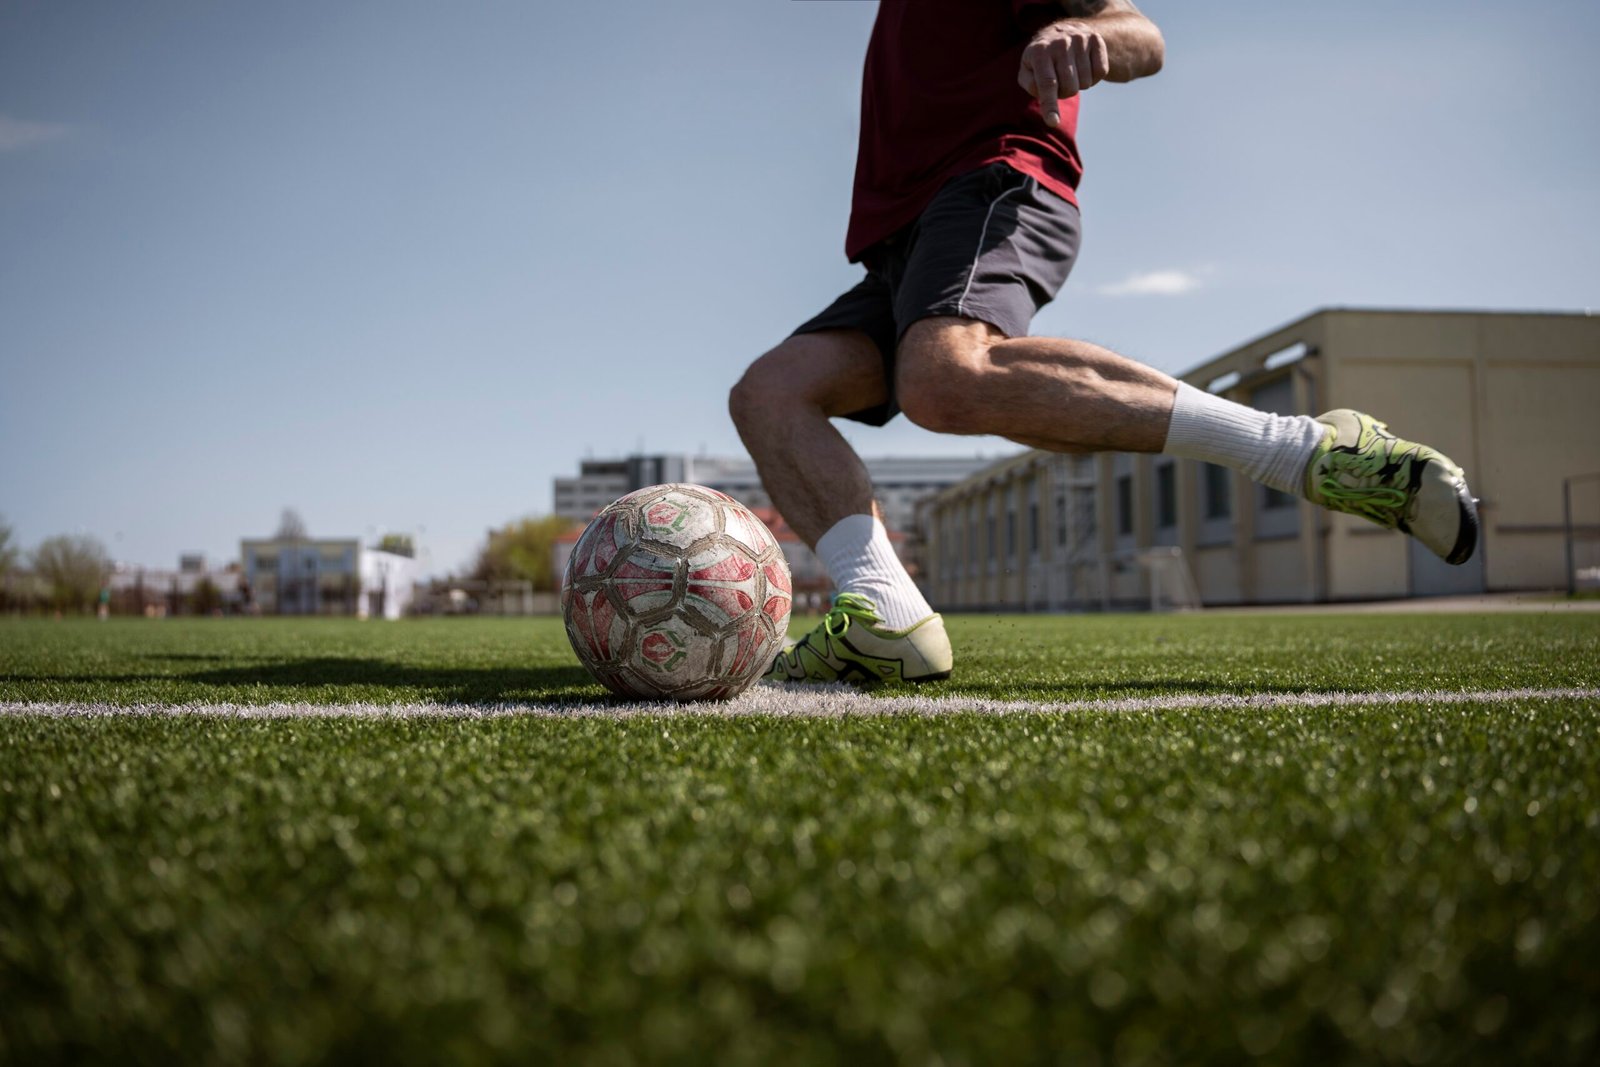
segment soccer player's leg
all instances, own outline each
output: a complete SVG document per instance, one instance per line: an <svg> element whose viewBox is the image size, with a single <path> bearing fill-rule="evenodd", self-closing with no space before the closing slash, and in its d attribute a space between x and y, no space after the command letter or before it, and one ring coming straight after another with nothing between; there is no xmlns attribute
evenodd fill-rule
<svg viewBox="0 0 1600 1067"><path fill-rule="evenodd" d="M933 318L916 323L900 346L898 394L907 417L926 428L945 433L998 434L1032 447L1061 452L1109 450L1164 453L1218 464L1241 472L1257 482L1413 536L1449 564L1464 564L1474 553L1480 528L1475 502L1461 467L1437 449L1392 435L1384 424L1361 412L1338 410L1318 416L1273 414L1213 395L1089 343L1052 338L1006 338L988 324L960 318Z"/></svg>
<svg viewBox="0 0 1600 1067"><path fill-rule="evenodd" d="M885 405L884 366L875 342L861 330L831 329L792 336L751 364L729 395L730 414L775 506L790 527L812 547L843 516L872 510L872 487L864 464L830 420L836 417Z"/></svg>
<svg viewBox="0 0 1600 1067"><path fill-rule="evenodd" d="M952 657L942 624L905 570L873 505L870 480L863 464L830 420L842 416L878 426L894 415L894 403L887 386L895 339L886 281L873 274L749 368L730 396L730 412L775 505L793 529L818 552L838 592L824 623L776 657L767 677L782 681L918 681L949 675Z"/></svg>
<svg viewBox="0 0 1600 1067"><path fill-rule="evenodd" d="M1282 416L1238 404L1183 383L1177 388L1164 452L1231 467L1272 488L1302 496L1330 510L1358 515L1382 526L1409 534L1451 565L1464 563L1476 549L1479 525L1476 505L1461 467L1436 449L1393 436L1384 424L1363 413L1341 409L1313 418L1307 415Z"/></svg>
<svg viewBox="0 0 1600 1067"><path fill-rule="evenodd" d="M894 298L899 328L895 389L902 410L914 422L937 433L998 435L1035 447L1062 452L1104 450L1155 451L1161 448L1176 382L1165 374L1082 340L1027 336L1032 317L1060 291L1075 260L1080 232L1077 207L1041 187L1036 180L1000 165L981 169L948 184L918 222L918 239Z"/></svg>
<svg viewBox="0 0 1600 1067"><path fill-rule="evenodd" d="M1228 466L1263 484L1410 534L1451 564L1465 562L1473 553L1479 528L1475 504L1460 467L1437 450L1395 437L1370 416L1348 411L1282 416L1213 396L1100 346L1079 340L1025 336L1028 320L1065 276L1075 245L1075 217L1042 190L1002 178L984 217L974 257L970 234L963 253L961 220L932 229L925 214L923 240L896 295L896 313L904 331L897 351L895 392L907 418L935 432L1000 435L1030 446L1061 452L1099 451L1164 452ZM960 215L942 198L929 211Z"/></svg>

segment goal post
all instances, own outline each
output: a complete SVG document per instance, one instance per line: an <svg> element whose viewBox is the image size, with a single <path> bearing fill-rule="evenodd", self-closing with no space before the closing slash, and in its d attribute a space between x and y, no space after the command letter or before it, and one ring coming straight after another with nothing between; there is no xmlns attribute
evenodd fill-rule
<svg viewBox="0 0 1600 1067"><path fill-rule="evenodd" d="M1203 607L1197 585L1182 549L1176 546L1159 546L1141 550L1136 557L1149 576L1150 608L1152 612L1164 612L1197 610Z"/></svg>
<svg viewBox="0 0 1600 1067"><path fill-rule="evenodd" d="M1563 505L1566 585L1568 596L1600 590L1600 472L1571 476L1563 479Z"/></svg>

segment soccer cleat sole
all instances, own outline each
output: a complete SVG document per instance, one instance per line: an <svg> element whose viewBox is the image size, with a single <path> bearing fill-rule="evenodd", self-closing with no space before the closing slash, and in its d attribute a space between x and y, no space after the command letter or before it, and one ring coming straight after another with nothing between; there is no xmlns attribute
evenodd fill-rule
<svg viewBox="0 0 1600 1067"><path fill-rule="evenodd" d="M1459 566L1467 562L1474 554L1480 534L1480 523L1475 500L1463 489L1459 498L1460 516L1460 527L1455 545L1445 559L1448 564Z"/></svg>

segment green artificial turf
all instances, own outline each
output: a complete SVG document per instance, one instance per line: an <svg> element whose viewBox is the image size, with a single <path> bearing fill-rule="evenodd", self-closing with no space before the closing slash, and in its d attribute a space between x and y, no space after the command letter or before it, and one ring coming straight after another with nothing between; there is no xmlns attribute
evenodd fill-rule
<svg viewBox="0 0 1600 1067"><path fill-rule="evenodd" d="M813 719L683 717L446 719L0 716L0 1062L961 1062L1178 1063L1211 1062L1593 1062L1600 1026L1600 701L1567 699L1384 706ZM1028 701L1189 693L1600 686L1600 618L1205 616L1180 618L954 618L962 671L944 691ZM393 625L266 621L0 624L0 700L214 703L593 700L597 697L549 622L450 621Z"/></svg>
<svg viewBox="0 0 1600 1067"><path fill-rule="evenodd" d="M1600 613L1472 616L1219 614L1160 616L952 616L947 620L957 655L957 672L950 681L901 691L1021 700L1058 701L1171 694L1588 686L1600 684ZM598 700L606 694L577 664L557 618L412 621L390 624L329 619L0 621L0 700L138 703L403 702L423 701L493 703Z"/></svg>

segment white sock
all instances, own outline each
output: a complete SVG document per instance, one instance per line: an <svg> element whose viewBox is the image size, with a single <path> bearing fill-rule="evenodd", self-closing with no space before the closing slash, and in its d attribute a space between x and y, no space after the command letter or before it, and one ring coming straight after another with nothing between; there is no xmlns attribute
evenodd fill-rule
<svg viewBox="0 0 1600 1067"><path fill-rule="evenodd" d="M1242 405L1179 382L1164 453L1214 463L1240 471L1259 483L1298 496L1303 494L1303 477L1313 451L1322 440L1328 429L1308 415L1281 416Z"/></svg>
<svg viewBox="0 0 1600 1067"><path fill-rule="evenodd" d="M872 514L855 514L840 520L818 540L816 552L839 592L859 593L872 600L884 627L891 630L907 629L932 614L933 610L907 572L896 554L883 524Z"/></svg>

